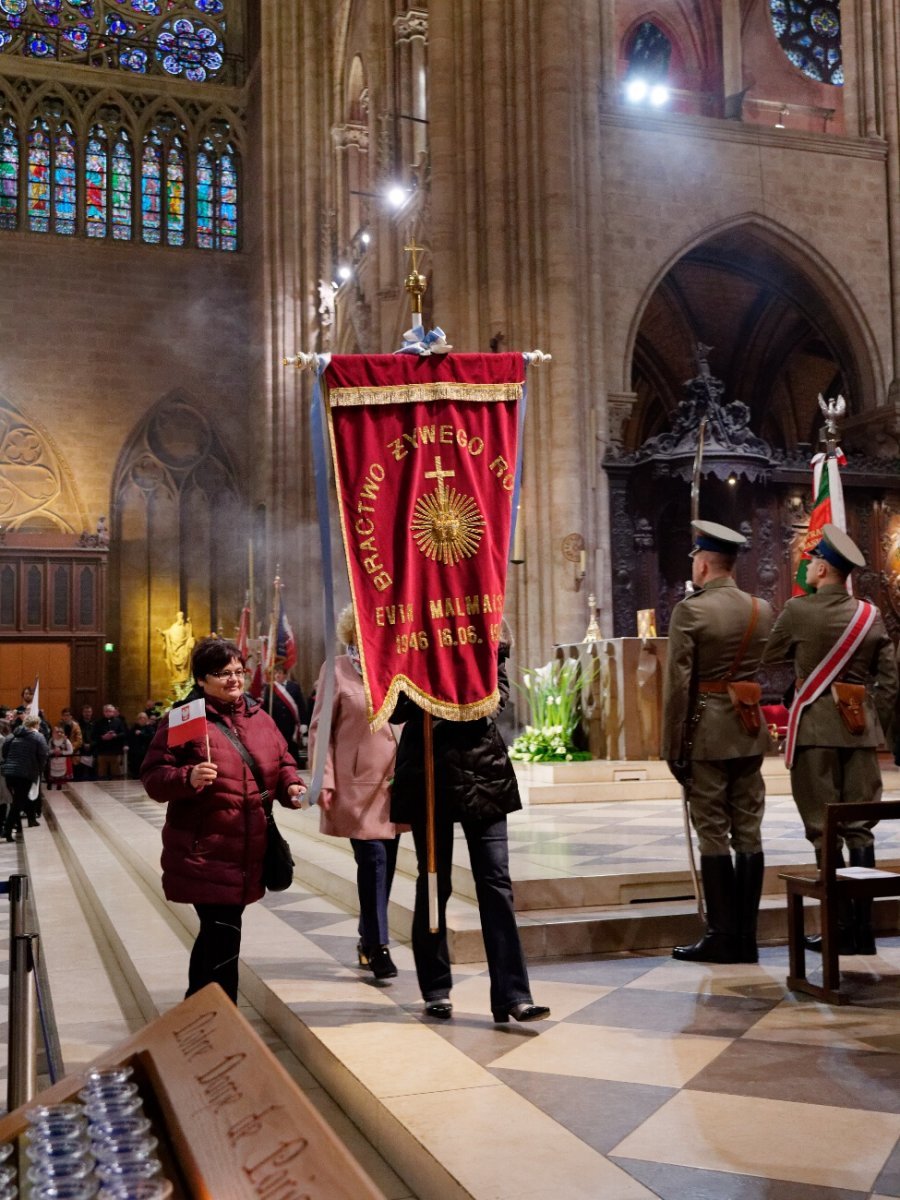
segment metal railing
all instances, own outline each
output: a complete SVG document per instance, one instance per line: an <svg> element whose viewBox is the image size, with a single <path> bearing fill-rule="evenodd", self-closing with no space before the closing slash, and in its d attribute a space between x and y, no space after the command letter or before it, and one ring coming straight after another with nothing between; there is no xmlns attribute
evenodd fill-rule
<svg viewBox="0 0 900 1200"><path fill-rule="evenodd" d="M64 1070L52 1008L46 970L40 955L39 936L35 930L36 918L31 900L29 876L14 873L5 885L0 884L0 893L7 892L10 900L7 1089L7 1110L12 1111L33 1097L37 1090L37 1027L40 1023L47 1073L52 1084L62 1077Z"/></svg>

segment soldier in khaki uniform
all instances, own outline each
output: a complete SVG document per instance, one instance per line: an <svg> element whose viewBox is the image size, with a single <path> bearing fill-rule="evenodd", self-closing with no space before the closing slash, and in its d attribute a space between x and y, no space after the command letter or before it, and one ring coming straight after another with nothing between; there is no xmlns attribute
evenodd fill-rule
<svg viewBox="0 0 900 1200"><path fill-rule="evenodd" d="M768 732L759 710L759 689L753 682L773 620L771 605L737 588L733 575L737 551L747 541L741 534L714 522L694 521L696 543L692 555L692 580L695 590L674 608L669 629L663 717L663 754L676 778L686 789L692 822L698 838L708 926L706 934L694 945L674 948L674 958L708 962L757 962L756 928L764 865L760 831L766 793L761 776L762 757L768 746ZM742 692L744 717L738 712Z"/></svg>
<svg viewBox="0 0 900 1200"><path fill-rule="evenodd" d="M893 647L880 614L876 611L873 623L834 681L841 684L859 685L862 708L858 732L851 732L841 713L830 685L802 711L798 721L790 786L808 837L819 863L825 804L843 801L869 802L881 799L882 782L876 747L889 735L898 683ZM826 525L808 568L807 581L815 592L789 600L775 625L765 651L764 662L793 661L799 694L802 684L832 653L859 610L859 601L847 592L846 580L853 568L865 565L864 556L848 535L834 525ZM839 953L876 953L871 921L871 902L861 902L839 914ZM851 865L874 867L874 841L870 824L852 823L842 829ZM808 947L820 950L820 938L807 938Z"/></svg>

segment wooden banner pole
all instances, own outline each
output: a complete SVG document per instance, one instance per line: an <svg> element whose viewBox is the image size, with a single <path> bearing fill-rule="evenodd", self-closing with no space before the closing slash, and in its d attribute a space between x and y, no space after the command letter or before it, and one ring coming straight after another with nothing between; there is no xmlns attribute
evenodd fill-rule
<svg viewBox="0 0 900 1200"><path fill-rule="evenodd" d="M435 783L433 741L433 718L430 712L425 711L423 716L426 818L426 855L429 919L430 932L437 933L439 929L435 825Z"/></svg>

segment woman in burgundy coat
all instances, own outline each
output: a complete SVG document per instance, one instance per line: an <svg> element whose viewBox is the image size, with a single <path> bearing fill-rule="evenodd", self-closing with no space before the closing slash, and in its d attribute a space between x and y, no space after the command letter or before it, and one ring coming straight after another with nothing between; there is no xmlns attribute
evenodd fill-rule
<svg viewBox="0 0 900 1200"><path fill-rule="evenodd" d="M231 641L210 637L195 645L191 663L195 686L184 702L203 697L206 702L209 755L205 738L168 747L168 716L161 721L142 765L141 778L149 796L168 805L162 840L163 887L167 900L194 905L201 926L190 957L188 996L216 981L236 1004L242 915L245 907L263 897L262 869L266 842L266 816L260 792L253 774L226 730L243 744L256 763L266 789L284 806L298 808L305 787L283 738L271 718L243 691L245 674L238 646Z"/></svg>

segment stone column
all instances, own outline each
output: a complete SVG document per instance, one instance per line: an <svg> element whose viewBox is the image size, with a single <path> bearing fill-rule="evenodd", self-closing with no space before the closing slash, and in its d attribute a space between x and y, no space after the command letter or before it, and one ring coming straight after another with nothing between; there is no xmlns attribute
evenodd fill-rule
<svg viewBox="0 0 900 1200"><path fill-rule="evenodd" d="M591 590L608 597L607 530L598 528L598 482L589 443L593 410L598 438L604 441L600 163L601 152L597 116L602 61L600 5L585 6L554 0L535 5L516 0L462 0L435 6L429 17L429 91L434 314L458 349L487 350L492 338L502 333L502 350L541 348L553 354L553 365L529 371L529 411L525 437L524 495L525 565L511 570L508 610L518 641L520 662L537 663L549 657L551 644L581 639L587 618L586 597ZM560 541L570 531L584 534L590 560L602 560L603 580L587 579L579 593L561 556Z"/></svg>
<svg viewBox="0 0 900 1200"><path fill-rule="evenodd" d="M888 375L893 380L890 390L894 392L900 360L900 85L898 87L900 22L894 0L879 0L881 29L880 43L882 57L880 63L883 93L883 132L888 145L887 157L889 253L887 257L891 273L891 316L893 363L888 365ZM883 397L877 397L876 402L881 404ZM864 7L869 8L871 4L866 0Z"/></svg>
<svg viewBox="0 0 900 1200"><path fill-rule="evenodd" d="M266 505L266 561L255 564L265 607L259 618L265 623L275 565L280 564L286 608L297 635L300 679L308 687L322 659L322 576L308 428L311 377L282 366L282 356L318 349L318 283L325 269L330 280L331 263L325 264L320 232L327 207L325 185L326 154L330 153L328 95L325 73L331 58L332 5L326 0L305 0L301 5L268 1L261 5L261 46L258 82L261 153L260 244L254 258L259 343L254 381L253 450L253 492L255 505Z"/></svg>

